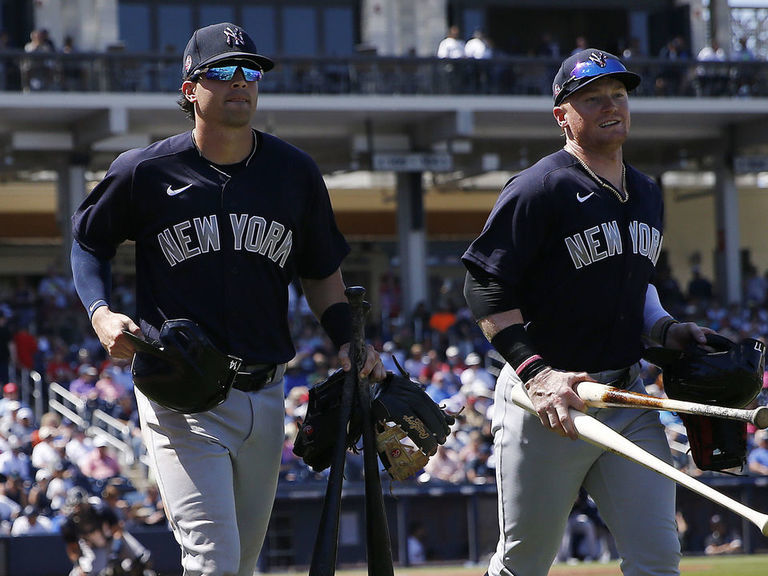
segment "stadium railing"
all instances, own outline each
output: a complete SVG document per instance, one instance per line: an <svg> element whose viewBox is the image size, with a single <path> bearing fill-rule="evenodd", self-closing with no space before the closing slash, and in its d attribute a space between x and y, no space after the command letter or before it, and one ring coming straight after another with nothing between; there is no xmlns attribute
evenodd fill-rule
<svg viewBox="0 0 768 576"><path fill-rule="evenodd" d="M356 55L348 57L276 57L277 65L260 87L265 92L305 94L348 94L493 95L550 95L552 79L559 65L559 60L539 57L501 56L486 60ZM181 78L181 54L133 53L118 50L72 53L27 53L21 50L0 50L0 91L46 92L50 91L121 92L178 92ZM747 97L768 95L768 61L701 62L694 60L639 59L632 59L631 68L645 79L636 91L639 96L682 97Z"/></svg>

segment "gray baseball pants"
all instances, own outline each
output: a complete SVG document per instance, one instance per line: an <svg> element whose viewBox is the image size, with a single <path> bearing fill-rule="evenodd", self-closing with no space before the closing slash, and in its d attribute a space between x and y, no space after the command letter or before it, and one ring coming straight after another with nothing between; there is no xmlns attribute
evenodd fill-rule
<svg viewBox="0 0 768 576"><path fill-rule="evenodd" d="M512 387L522 384L512 368L506 364L497 381L492 426L497 464L500 539L495 553L490 560L488 575L493 576L546 576L557 553L571 508L582 484L596 502L601 516L614 537L621 559L621 568L625 576L678 576L681 555L675 520L675 485L673 481L624 458L602 450L584 441L564 438L545 428L536 417L514 404L508 395ZM655 411L616 408L600 409L590 408L589 413L641 447L671 464L671 454L663 428ZM634 370L630 390L646 392ZM610 382L612 374L601 373L594 376L597 381Z"/></svg>
<svg viewBox="0 0 768 576"><path fill-rule="evenodd" d="M210 411L189 415L173 412L149 400L136 389L143 436L168 518L176 539L181 546L184 575L253 576L269 521L276 491L284 436L284 410L283 379L260 391L247 393L233 388L226 401Z"/></svg>

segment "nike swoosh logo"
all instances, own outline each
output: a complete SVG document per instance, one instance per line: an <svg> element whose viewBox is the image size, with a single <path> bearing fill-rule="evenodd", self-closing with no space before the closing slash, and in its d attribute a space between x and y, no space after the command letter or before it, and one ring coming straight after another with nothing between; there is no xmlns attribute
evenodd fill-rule
<svg viewBox="0 0 768 576"><path fill-rule="evenodd" d="M192 186L192 183L189 184L180 188L176 189L173 188L169 185L166 191L168 196L174 196L184 191Z"/></svg>
<svg viewBox="0 0 768 576"><path fill-rule="evenodd" d="M588 199L593 195L595 194L595 192L591 192L585 196L581 196L580 193L577 193L576 199L581 203L585 202Z"/></svg>

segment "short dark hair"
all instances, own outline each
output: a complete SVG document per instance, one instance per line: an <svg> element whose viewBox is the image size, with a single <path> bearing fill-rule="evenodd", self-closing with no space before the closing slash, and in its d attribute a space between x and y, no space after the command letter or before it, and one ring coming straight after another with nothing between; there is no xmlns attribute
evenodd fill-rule
<svg viewBox="0 0 768 576"><path fill-rule="evenodd" d="M183 93L177 102L182 111L185 113L186 117L194 123L195 120L194 103L189 101Z"/></svg>

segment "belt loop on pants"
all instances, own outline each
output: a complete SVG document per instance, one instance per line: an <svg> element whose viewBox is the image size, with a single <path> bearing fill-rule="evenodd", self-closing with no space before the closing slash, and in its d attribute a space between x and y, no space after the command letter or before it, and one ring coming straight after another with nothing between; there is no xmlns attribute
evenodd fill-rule
<svg viewBox="0 0 768 576"><path fill-rule="evenodd" d="M260 364L243 366L236 376L232 387L245 392L253 392L261 390L270 384L281 379L286 371L286 364Z"/></svg>

